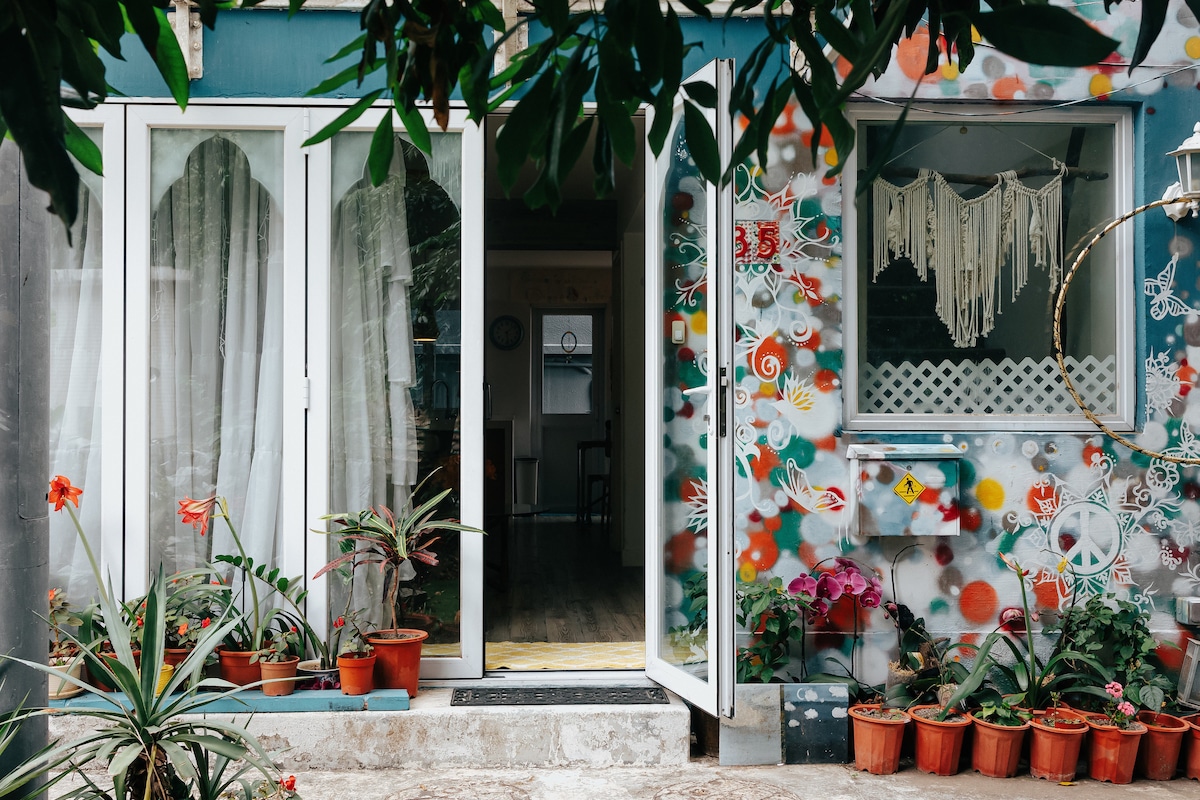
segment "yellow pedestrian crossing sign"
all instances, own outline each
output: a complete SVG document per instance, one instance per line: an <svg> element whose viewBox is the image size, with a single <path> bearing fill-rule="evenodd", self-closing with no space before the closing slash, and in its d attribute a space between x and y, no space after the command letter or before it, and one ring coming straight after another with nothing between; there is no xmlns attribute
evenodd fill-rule
<svg viewBox="0 0 1200 800"><path fill-rule="evenodd" d="M894 492L909 505L913 504L925 489L925 486L918 481L910 472L906 472L903 477L899 480L894 488Z"/></svg>

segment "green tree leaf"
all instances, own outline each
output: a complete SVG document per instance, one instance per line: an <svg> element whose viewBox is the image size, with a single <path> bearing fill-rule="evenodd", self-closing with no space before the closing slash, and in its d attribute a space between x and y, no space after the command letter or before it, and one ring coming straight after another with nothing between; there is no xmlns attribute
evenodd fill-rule
<svg viewBox="0 0 1200 800"><path fill-rule="evenodd" d="M63 120L65 128L65 145L67 149L83 167L98 175L103 175L102 153L97 145L64 113Z"/></svg>
<svg viewBox="0 0 1200 800"><path fill-rule="evenodd" d="M372 137L368 161L368 165L371 179L373 186L380 186L387 178L394 153L394 133L391 113L385 113Z"/></svg>
<svg viewBox="0 0 1200 800"><path fill-rule="evenodd" d="M975 12L970 14L971 21L985 38L1000 51L1031 64L1073 67L1088 66L1100 62L1117 48L1119 43L1100 33L1086 22L1065 9L1057 6L1031 4L1027 5L1012 5L989 12Z"/></svg>
<svg viewBox="0 0 1200 800"><path fill-rule="evenodd" d="M384 89L377 89L365 95L331 122L303 143L306 147L326 140L335 135L360 117L384 93Z"/></svg>

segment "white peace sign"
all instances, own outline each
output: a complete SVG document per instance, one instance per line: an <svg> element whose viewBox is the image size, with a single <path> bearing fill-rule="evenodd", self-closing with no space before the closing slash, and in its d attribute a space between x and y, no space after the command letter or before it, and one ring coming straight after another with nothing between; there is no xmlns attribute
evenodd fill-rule
<svg viewBox="0 0 1200 800"><path fill-rule="evenodd" d="M1051 546L1061 552L1060 540L1063 534L1070 535L1075 541L1062 555L1069 562L1076 573L1082 575L1094 575L1102 572L1114 563L1120 554L1122 538L1117 520L1108 508L1093 502L1076 502L1061 508L1054 518L1049 531Z"/></svg>

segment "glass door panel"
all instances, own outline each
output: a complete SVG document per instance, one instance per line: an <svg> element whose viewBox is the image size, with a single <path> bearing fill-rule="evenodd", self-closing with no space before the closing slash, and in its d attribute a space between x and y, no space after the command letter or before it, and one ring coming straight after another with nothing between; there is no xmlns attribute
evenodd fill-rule
<svg viewBox="0 0 1200 800"><path fill-rule="evenodd" d="M476 255L461 234L475 210L471 199L464 208L464 175L477 139L465 132L433 132L432 154L422 153L403 132L396 133L390 175L378 188L371 185L366 159L382 110L364 116L369 125L350 127L313 151L310 207L324 208L325 219L311 218L313 255L328 265L312 284L310 329L315 346L309 368L313 383L313 422L329 433L309 458L316 475L328 477L321 487L310 481L312 517L382 506L398 512L409 503L420 504L444 490L451 491L435 513L477 525L481 522L481 317L468 276ZM396 623L430 633L423 647L424 677L482 673L481 609L479 535L446 532L433 547L438 564L408 562L400 575ZM391 613L382 601L384 576L376 569L359 569L352 579L333 571L313 594L322 594L328 620L360 608L376 628L391 627ZM322 536L310 553L310 575L337 552L337 539Z"/></svg>
<svg viewBox="0 0 1200 800"><path fill-rule="evenodd" d="M647 181L647 386L659 388L661 403L648 402L647 515L647 675L714 715L732 712L733 670L733 568L731 526L729 522L732 459L727 432L729 367L733 342L729 317L732 268L731 226L732 192L705 182L691 157L682 101L678 99L670 133ZM722 149L722 163L728 159L730 133L725 114L732 62L718 60L684 82L703 81L718 89L720 119L709 118Z"/></svg>

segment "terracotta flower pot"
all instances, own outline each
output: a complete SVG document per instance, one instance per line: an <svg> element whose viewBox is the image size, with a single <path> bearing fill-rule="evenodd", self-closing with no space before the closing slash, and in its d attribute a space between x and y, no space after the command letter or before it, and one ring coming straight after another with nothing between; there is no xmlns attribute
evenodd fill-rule
<svg viewBox="0 0 1200 800"><path fill-rule="evenodd" d="M1124 729L1109 725L1099 724L1094 717L1087 720L1091 731L1091 755L1089 765L1089 774L1095 781L1106 781L1116 784L1126 784L1132 782L1140 743L1147 730L1145 726L1138 724L1136 728Z"/></svg>
<svg viewBox="0 0 1200 800"><path fill-rule="evenodd" d="M1000 725L969 715L974 723L974 741L972 751L972 768L984 776L998 778L1009 778L1016 775L1026 733L1030 727L1029 721L1017 726Z"/></svg>
<svg viewBox="0 0 1200 800"><path fill-rule="evenodd" d="M218 651L220 667L220 675L222 679L237 685L246 685L260 681L262 677L259 661L251 662L250 660L256 651L236 651L220 647Z"/></svg>
<svg viewBox="0 0 1200 800"><path fill-rule="evenodd" d="M422 643L428 636L427 632L414 629L391 629L373 632L366 637L373 649L376 656L374 672L374 685L379 688L402 688L407 690L410 698L417 695Z"/></svg>
<svg viewBox="0 0 1200 800"><path fill-rule="evenodd" d="M271 696L284 696L292 694L296 684L297 666L300 657L293 656L283 661L260 661L261 676L264 681L279 681L263 683L261 687L264 695Z"/></svg>
<svg viewBox="0 0 1200 800"><path fill-rule="evenodd" d="M184 661L193 648L164 648L164 663L173 666L177 666Z"/></svg>
<svg viewBox="0 0 1200 800"><path fill-rule="evenodd" d="M374 685L373 680L373 673L376 662L375 654L348 653L338 656L338 666L342 693L348 695L363 695L371 691Z"/></svg>
<svg viewBox="0 0 1200 800"><path fill-rule="evenodd" d="M1174 779L1179 761L1179 757L1185 736L1189 733L1190 726L1187 722L1175 716L1144 710L1137 715L1137 719L1146 726L1147 732L1140 747L1137 765L1137 771L1139 775L1148 779L1161 781Z"/></svg>
<svg viewBox="0 0 1200 800"><path fill-rule="evenodd" d="M1030 772L1033 777L1058 782L1073 781L1077 772L1080 749L1088 727L1085 721L1076 713L1062 709L1055 712L1036 712L1031 724L1032 736L1030 755Z"/></svg>
<svg viewBox="0 0 1200 800"><path fill-rule="evenodd" d="M1185 745L1186 755L1184 759L1185 777L1200 780L1200 714L1195 714L1182 719L1189 725L1189 732L1185 739Z"/></svg>
<svg viewBox="0 0 1200 800"><path fill-rule="evenodd" d="M916 767L923 772L944 776L952 775L958 772L964 737L971 724L971 719L961 714L942 721L922 715L930 710L940 711L940 704L914 706L908 710L915 727L916 737Z"/></svg>
<svg viewBox="0 0 1200 800"><path fill-rule="evenodd" d="M115 691L115 687L106 683L106 676L102 674L93 674L89 669L89 679L92 684L101 690L107 692ZM111 651L102 651L97 654L99 658L108 663L117 661L117 657L115 653ZM132 653L134 659L135 665L140 668L140 650L133 650Z"/></svg>
<svg viewBox="0 0 1200 800"><path fill-rule="evenodd" d="M892 774L898 770L901 748L909 715L903 711L892 709L893 718L872 717L871 713L880 711L880 704L868 704L852 706L849 711L853 724L855 768L859 770L865 770L873 774Z"/></svg>

